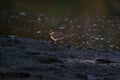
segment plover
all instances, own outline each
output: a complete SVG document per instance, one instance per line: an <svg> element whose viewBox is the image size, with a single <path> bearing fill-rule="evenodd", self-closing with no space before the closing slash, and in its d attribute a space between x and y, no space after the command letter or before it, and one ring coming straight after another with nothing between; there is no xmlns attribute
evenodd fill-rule
<svg viewBox="0 0 120 80"><path fill-rule="evenodd" d="M11 38L11 42L14 43L15 42L15 38L18 36L15 35L9 35L7 36Z"/></svg>
<svg viewBox="0 0 120 80"><path fill-rule="evenodd" d="M50 31L49 34L51 38L54 42L55 45L56 43L56 42L61 40L65 38L65 36L63 32L54 31Z"/></svg>

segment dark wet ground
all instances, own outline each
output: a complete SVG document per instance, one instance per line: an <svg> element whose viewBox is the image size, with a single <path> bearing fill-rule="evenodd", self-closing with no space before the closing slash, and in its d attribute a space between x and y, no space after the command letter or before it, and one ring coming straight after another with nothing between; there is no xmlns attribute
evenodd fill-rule
<svg viewBox="0 0 120 80"><path fill-rule="evenodd" d="M11 38L14 36L1 36L0 39L0 80L120 80L120 52L114 51L109 51L104 49L96 48L93 49L93 48L84 49L76 48L66 44L67 45L60 46L54 45L49 42L44 41L40 41L32 39L26 38L18 38L20 37Z"/></svg>

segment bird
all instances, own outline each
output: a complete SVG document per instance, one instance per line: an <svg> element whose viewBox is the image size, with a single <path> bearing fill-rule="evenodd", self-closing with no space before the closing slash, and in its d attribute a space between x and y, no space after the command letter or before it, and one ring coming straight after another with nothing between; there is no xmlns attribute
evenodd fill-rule
<svg viewBox="0 0 120 80"><path fill-rule="evenodd" d="M65 37L64 33L63 32L55 31L50 31L49 34L51 38L54 42L55 45L56 43L56 42L64 39Z"/></svg>
<svg viewBox="0 0 120 80"><path fill-rule="evenodd" d="M11 42L14 43L15 41L15 37L16 39L17 35L8 35L9 38L11 38Z"/></svg>

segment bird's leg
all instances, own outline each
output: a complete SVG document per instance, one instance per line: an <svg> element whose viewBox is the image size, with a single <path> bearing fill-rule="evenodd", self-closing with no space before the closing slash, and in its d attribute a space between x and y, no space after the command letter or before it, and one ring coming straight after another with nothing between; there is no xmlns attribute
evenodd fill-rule
<svg viewBox="0 0 120 80"><path fill-rule="evenodd" d="M14 43L15 39L15 37L12 38L12 43Z"/></svg>
<svg viewBox="0 0 120 80"><path fill-rule="evenodd" d="M54 42L55 46L57 43L55 40Z"/></svg>
<svg viewBox="0 0 120 80"><path fill-rule="evenodd" d="M54 45L56 45L57 44L55 40L54 42L53 39L50 43Z"/></svg>

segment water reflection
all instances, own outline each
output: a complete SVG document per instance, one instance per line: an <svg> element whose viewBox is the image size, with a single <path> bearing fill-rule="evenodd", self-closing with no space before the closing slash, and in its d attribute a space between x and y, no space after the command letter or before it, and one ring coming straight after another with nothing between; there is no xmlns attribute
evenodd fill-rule
<svg viewBox="0 0 120 80"><path fill-rule="evenodd" d="M6 13L8 13L7 11L3 11L0 15L1 20L0 23L1 23L0 26L1 26L0 33L2 36L3 34L16 35L22 37L27 37L34 38L40 40L45 40L49 41L51 40L49 34L48 34L50 29L63 32L64 34L70 36L66 38L61 42L58 42L58 44L70 44L79 47L83 48L98 47L104 48L112 50L120 50L120 19L116 16L101 16L97 15L93 17L88 16L84 16L82 17L78 15L70 16L72 15L67 14L60 16L52 16L48 14L42 13L30 14L32 13L26 12L14 12L9 15Z"/></svg>

